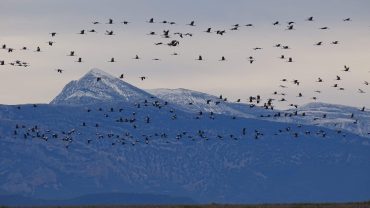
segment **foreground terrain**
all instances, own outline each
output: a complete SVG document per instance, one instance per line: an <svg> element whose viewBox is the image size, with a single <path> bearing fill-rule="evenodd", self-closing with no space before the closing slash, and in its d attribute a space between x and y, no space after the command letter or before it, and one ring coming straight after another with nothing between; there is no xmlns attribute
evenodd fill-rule
<svg viewBox="0 0 370 208"><path fill-rule="evenodd" d="M119 205L113 206L104 205L100 206L57 206L43 207L46 208L366 208L370 207L370 202L359 202L357 203L321 203L313 204L309 203L305 204L269 204L247 205L223 205L219 204L203 205L138 205L134 205L128 206L130 205L122 206ZM8 208L4 206L3 208Z"/></svg>

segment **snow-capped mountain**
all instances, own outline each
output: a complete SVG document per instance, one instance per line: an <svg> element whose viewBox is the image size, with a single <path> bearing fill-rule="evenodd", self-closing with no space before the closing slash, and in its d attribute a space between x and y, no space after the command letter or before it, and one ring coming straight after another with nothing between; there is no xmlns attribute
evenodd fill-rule
<svg viewBox="0 0 370 208"><path fill-rule="evenodd" d="M218 97L204 93L185 89L154 89L146 91L164 100L177 105L184 110L192 112L211 112L219 114L237 116L247 118L255 118L264 119L272 121L317 125L339 130L344 130L366 137L370 137L370 111L365 111L363 112L356 108L347 106L322 103L318 102L307 104L296 109L286 110L287 111L265 109L260 106L256 106L252 108L249 104L232 102L223 100ZM210 101L208 105L206 101ZM298 115L294 115L296 111Z"/></svg>
<svg viewBox="0 0 370 208"><path fill-rule="evenodd" d="M204 109L202 115L198 111L202 106L202 93L187 94L198 99L180 98L186 102L192 102L199 108L195 111L180 103L172 102L163 95L154 92L160 99L94 69L78 81L72 83L73 87L66 86L62 93L51 104L33 105L0 105L0 195L15 194L32 198L53 199L68 199L90 194L113 193L151 194L164 196L185 198L189 201L204 203L216 202L225 203L356 201L367 200L370 195L370 182L368 176L370 172L370 140L347 131L336 131L320 126L273 121L257 118L248 118L237 115L229 105L224 104L230 111L224 114L220 110L213 114ZM130 97L125 101L118 92L126 95L126 91L138 93L138 97ZM97 84L96 77L99 77L107 82ZM99 203L98 197L90 203ZM79 96L71 96L75 92L80 92ZM99 86L104 95L99 96ZM169 103L160 102L161 98ZM150 97L152 101L144 101ZM123 102L116 102L115 98ZM174 101L179 99L171 97Z"/></svg>
<svg viewBox="0 0 370 208"><path fill-rule="evenodd" d="M235 107L235 103L226 102L218 97L204 93L186 89L181 88L179 89L151 89L146 91L162 99L178 106L178 107L191 112L212 112L218 114L231 115L249 118L250 117L256 117L251 113L255 113L252 111L248 112L239 110Z"/></svg>
<svg viewBox="0 0 370 208"><path fill-rule="evenodd" d="M72 81L66 85L60 94L56 98L51 101L51 104L92 104L106 102L128 102L133 103L147 99L148 100L153 96L146 92L119 79L108 74L101 70L95 68L91 70L85 75L80 79L76 81Z"/></svg>
<svg viewBox="0 0 370 208"><path fill-rule="evenodd" d="M305 114L305 116L297 116L290 120L290 122L296 122L327 127L333 129L341 129L366 137L370 137L370 111L362 111L357 108L347 106L330 104L317 102L318 103L310 103L302 106L297 109L300 115Z"/></svg>

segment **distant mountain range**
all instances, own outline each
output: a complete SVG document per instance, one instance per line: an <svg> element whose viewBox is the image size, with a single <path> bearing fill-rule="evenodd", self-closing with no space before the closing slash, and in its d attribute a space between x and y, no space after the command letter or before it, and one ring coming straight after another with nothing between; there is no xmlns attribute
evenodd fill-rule
<svg viewBox="0 0 370 208"><path fill-rule="evenodd" d="M295 109L284 111L266 109L250 103L235 103L222 100L218 97L185 89L168 89L142 90L97 69L93 69L80 79L67 84L61 93L49 104L0 105L0 204L11 205L76 204L105 204L109 202L122 204L155 203L252 203L352 201L368 200L370 195L370 142L369 137L370 113L352 107L319 103L312 103Z"/></svg>

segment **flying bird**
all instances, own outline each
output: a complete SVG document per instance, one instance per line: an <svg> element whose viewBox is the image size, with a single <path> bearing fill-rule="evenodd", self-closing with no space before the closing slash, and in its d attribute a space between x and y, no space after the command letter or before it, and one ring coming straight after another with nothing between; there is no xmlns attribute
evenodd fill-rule
<svg viewBox="0 0 370 208"><path fill-rule="evenodd" d="M344 19L342 20L344 21L352 21L351 18L346 18Z"/></svg>
<svg viewBox="0 0 370 208"><path fill-rule="evenodd" d="M350 69L351 68L345 65L344 66L344 70L342 71L349 72Z"/></svg>
<svg viewBox="0 0 370 208"><path fill-rule="evenodd" d="M114 31L113 30L109 31L107 29L105 34L108 35L114 35Z"/></svg>
<svg viewBox="0 0 370 208"><path fill-rule="evenodd" d="M150 18L149 21L146 22L150 23L154 23L154 18Z"/></svg>
<svg viewBox="0 0 370 208"><path fill-rule="evenodd" d="M70 51L69 55L67 56L75 56L75 51Z"/></svg>
<svg viewBox="0 0 370 208"><path fill-rule="evenodd" d="M366 92L361 89L358 89L358 92L360 93L364 93Z"/></svg>
<svg viewBox="0 0 370 208"><path fill-rule="evenodd" d="M192 21L188 24L187 25L191 26L195 26L195 22L193 21Z"/></svg>
<svg viewBox="0 0 370 208"><path fill-rule="evenodd" d="M61 73L65 70L60 69L56 69L56 71L59 73Z"/></svg>

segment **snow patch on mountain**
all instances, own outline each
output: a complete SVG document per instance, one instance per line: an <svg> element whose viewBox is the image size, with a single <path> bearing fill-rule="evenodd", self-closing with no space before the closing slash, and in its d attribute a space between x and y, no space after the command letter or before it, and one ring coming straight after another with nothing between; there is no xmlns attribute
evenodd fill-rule
<svg viewBox="0 0 370 208"><path fill-rule="evenodd" d="M301 106L296 110L301 114L305 112L306 116L298 116L291 118L289 122L297 122L307 124L322 126L333 129L340 130L344 130L366 137L370 137L370 111L362 111L358 108L336 104L332 104L317 102L315 103L311 103Z"/></svg>
<svg viewBox="0 0 370 208"><path fill-rule="evenodd" d="M161 88L159 89L151 89L146 91L170 103L175 104L179 107L188 111L193 112L212 112L218 114L231 115L240 117L251 118L255 117L251 110L249 112L238 109L234 106L236 103L230 103L216 96L200 92L182 88L174 89L169 89ZM249 109L250 107L245 104L244 108Z"/></svg>

